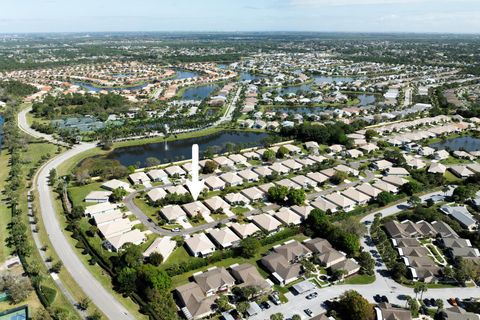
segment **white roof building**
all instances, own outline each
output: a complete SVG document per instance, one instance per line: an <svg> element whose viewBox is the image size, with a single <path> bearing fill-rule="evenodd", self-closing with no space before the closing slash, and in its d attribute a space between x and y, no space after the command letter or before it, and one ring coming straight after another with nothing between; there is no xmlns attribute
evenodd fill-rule
<svg viewBox="0 0 480 320"><path fill-rule="evenodd" d="M199 201L196 201L182 205L182 207L187 214L191 217L197 216L199 214L203 217L207 216L210 214L210 210L201 202Z"/></svg>
<svg viewBox="0 0 480 320"><path fill-rule="evenodd" d="M204 180L205 185L211 190L222 190L224 189L226 185L225 181L224 181L217 176L213 175L211 176L210 176L205 179Z"/></svg>
<svg viewBox="0 0 480 320"><path fill-rule="evenodd" d="M242 194L240 193L228 193L228 194L224 196L224 198L229 204L233 206L238 205L245 205L250 203L250 200Z"/></svg>
<svg viewBox="0 0 480 320"><path fill-rule="evenodd" d="M256 233L260 231L260 229L253 223L241 224L237 222L227 224L239 237L243 239Z"/></svg>
<svg viewBox="0 0 480 320"><path fill-rule="evenodd" d="M290 169L286 167L280 163L278 162L276 162L269 167L270 169L278 174L286 174L290 172Z"/></svg>
<svg viewBox="0 0 480 320"><path fill-rule="evenodd" d="M213 229L208 232L209 235L213 242L217 244L217 245L220 249L224 249L229 248L238 244L240 240L239 236L236 235L232 230L227 227L223 227L225 228L217 229Z"/></svg>
<svg viewBox="0 0 480 320"><path fill-rule="evenodd" d="M237 186L242 184L244 180L235 173L229 172L221 175L220 174L220 179L222 179L227 185L228 186Z"/></svg>
<svg viewBox="0 0 480 320"><path fill-rule="evenodd" d="M348 198L352 200L359 205L364 205L368 203L368 202L372 197L361 192L354 188L351 188L344 190L341 194Z"/></svg>
<svg viewBox="0 0 480 320"><path fill-rule="evenodd" d="M316 209L322 210L322 211L326 212L329 210L333 213L337 211L337 206L334 204L321 197L319 197L314 201L309 204Z"/></svg>
<svg viewBox="0 0 480 320"><path fill-rule="evenodd" d="M168 176L168 175L164 170L158 169L153 169L155 170L150 170L147 174L153 182L154 181L161 181L167 178Z"/></svg>
<svg viewBox="0 0 480 320"><path fill-rule="evenodd" d="M252 188L248 188L241 191L241 193L251 201L256 201L264 199L265 195L265 193L255 187L250 187Z"/></svg>
<svg viewBox="0 0 480 320"><path fill-rule="evenodd" d="M265 177L270 175L274 172L268 167L266 166L263 166L255 168L252 170L259 175L263 177Z"/></svg>
<svg viewBox="0 0 480 320"><path fill-rule="evenodd" d="M204 200L205 205L211 210L214 211L221 209L225 210L230 208L230 205L226 202L219 196L215 196L208 199Z"/></svg>
<svg viewBox="0 0 480 320"><path fill-rule="evenodd" d="M127 232L131 230L134 225L129 219L122 219L115 221L98 226L99 231L100 231L104 238L108 238L116 236Z"/></svg>
<svg viewBox="0 0 480 320"><path fill-rule="evenodd" d="M123 219L123 214L120 210L116 210L111 212L104 214L95 215L94 218L95 224L98 226L109 223L117 221Z"/></svg>
<svg viewBox="0 0 480 320"><path fill-rule="evenodd" d="M175 166L170 166L164 169L165 172L170 176L176 176L176 175L180 176L184 176L186 175L186 171L179 166L177 165L173 165Z"/></svg>
<svg viewBox="0 0 480 320"><path fill-rule="evenodd" d="M432 162L428 170L428 173L443 174L444 174L447 169L448 168L444 165L440 163L436 162Z"/></svg>
<svg viewBox="0 0 480 320"><path fill-rule="evenodd" d="M148 257L153 253L155 252L160 254L163 258L163 262L165 262L171 254L175 248L176 246L176 241L171 240L171 237L160 237L155 239L149 247L144 251L143 255L144 257Z"/></svg>
<svg viewBox="0 0 480 320"><path fill-rule="evenodd" d="M102 203L99 203L85 208L85 215L90 217L95 215L108 213L114 211L119 208L119 204L109 203L110 202L106 202Z"/></svg>
<svg viewBox="0 0 480 320"><path fill-rule="evenodd" d="M144 233L137 229L133 229L133 230L114 236L110 237L107 239L110 244L115 251L119 251L126 243L131 243L135 245L139 245L145 242L146 241L146 237Z"/></svg>
<svg viewBox="0 0 480 320"><path fill-rule="evenodd" d="M112 192L110 191L92 191L85 197L84 201L87 202L103 203L109 201L109 198Z"/></svg>
<svg viewBox="0 0 480 320"><path fill-rule="evenodd" d="M164 207L160 210L160 214L168 221L176 221L182 219L186 219L186 214L182 208L178 205L169 205Z"/></svg>
<svg viewBox="0 0 480 320"><path fill-rule="evenodd" d="M141 172L136 172L129 175L129 177L130 181L135 185L142 184L152 181L150 179L145 172L139 171Z"/></svg>
<svg viewBox="0 0 480 320"><path fill-rule="evenodd" d="M193 256L198 257L205 257L211 254L215 251L215 246L208 238L203 232L198 234L194 234L189 238L185 239L185 245L188 250Z"/></svg>
<svg viewBox="0 0 480 320"><path fill-rule="evenodd" d="M259 180L259 175L252 170L250 169L245 169L241 171L240 171L237 173L239 177L240 177L246 182L254 182Z"/></svg>
<svg viewBox="0 0 480 320"><path fill-rule="evenodd" d="M249 219L256 225L261 229L267 232L272 232L277 231L281 226L283 224L270 215L265 213L263 213L258 215L252 216Z"/></svg>
<svg viewBox="0 0 480 320"><path fill-rule="evenodd" d="M118 188L122 188L127 191L129 192L133 192L133 191L128 183L115 179L111 180L110 180L102 184L102 188L109 190L114 190Z"/></svg>
<svg viewBox="0 0 480 320"><path fill-rule="evenodd" d="M300 216L288 208L284 207L282 207L279 211L274 214L274 217L286 225L291 225L291 224L295 225L299 225L302 221Z"/></svg>
<svg viewBox="0 0 480 320"><path fill-rule="evenodd" d="M306 176L310 179L320 184L324 183L324 182L329 180L329 178L328 177L324 175L319 172L308 172Z"/></svg>
<svg viewBox="0 0 480 320"><path fill-rule="evenodd" d="M344 196L339 193L330 193L332 194L325 195L324 198L334 204L338 207L347 212L353 210L355 205L354 201Z"/></svg>
<svg viewBox="0 0 480 320"><path fill-rule="evenodd" d="M382 191L382 190L376 188L371 185L372 184L366 183L364 183L356 187L356 191L357 190L365 194L370 197L374 198L378 196Z"/></svg>
<svg viewBox="0 0 480 320"><path fill-rule="evenodd" d="M155 188L147 192L147 197L151 200L149 201L155 202L164 198L167 194L164 189L159 187L160 188Z"/></svg>

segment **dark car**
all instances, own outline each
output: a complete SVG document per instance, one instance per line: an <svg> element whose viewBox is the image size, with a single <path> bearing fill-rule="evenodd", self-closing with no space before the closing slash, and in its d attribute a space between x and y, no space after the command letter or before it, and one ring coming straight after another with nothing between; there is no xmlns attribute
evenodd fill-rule
<svg viewBox="0 0 480 320"><path fill-rule="evenodd" d="M271 294L269 297L270 300L276 305L282 304L281 303L281 302L278 296L278 295Z"/></svg>
<svg viewBox="0 0 480 320"><path fill-rule="evenodd" d="M388 299L384 294L381 298L381 302L389 303L389 300Z"/></svg>
<svg viewBox="0 0 480 320"><path fill-rule="evenodd" d="M423 302L426 307L430 307L431 305L431 303L429 299L428 298L424 298L426 299L423 299Z"/></svg>
<svg viewBox="0 0 480 320"><path fill-rule="evenodd" d="M271 307L269 303L266 301L265 301L260 304L260 308L263 310L268 309Z"/></svg>
<svg viewBox="0 0 480 320"><path fill-rule="evenodd" d="M378 294L373 297L375 302L380 303L382 302L382 297Z"/></svg>
<svg viewBox="0 0 480 320"><path fill-rule="evenodd" d="M306 296L306 299L310 300L317 297L318 295L318 293L316 292L314 292Z"/></svg>
<svg viewBox="0 0 480 320"><path fill-rule="evenodd" d="M331 309L333 304L334 303L330 300L325 300L322 304L322 306L326 309Z"/></svg>
<svg viewBox="0 0 480 320"><path fill-rule="evenodd" d="M312 317L313 313L310 309L305 309L304 312L310 317Z"/></svg>
<svg viewBox="0 0 480 320"><path fill-rule="evenodd" d="M462 300L457 297L456 299L455 297L455 301L459 307L464 308L465 308L465 305Z"/></svg>
<svg viewBox="0 0 480 320"><path fill-rule="evenodd" d="M433 298L430 299L430 304L433 306L437 306L437 301Z"/></svg>

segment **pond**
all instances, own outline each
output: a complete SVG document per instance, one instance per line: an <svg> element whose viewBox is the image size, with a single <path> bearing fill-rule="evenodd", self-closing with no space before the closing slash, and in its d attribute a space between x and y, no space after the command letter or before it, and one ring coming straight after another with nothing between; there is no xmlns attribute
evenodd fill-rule
<svg viewBox="0 0 480 320"><path fill-rule="evenodd" d="M464 137L459 137L431 144L429 146L437 150L445 149L453 151L464 150L468 152L471 151L480 151L480 139L470 136L462 136Z"/></svg>
<svg viewBox="0 0 480 320"><path fill-rule="evenodd" d="M365 106L373 104L376 102L376 98L375 95L359 94L361 95L357 95L357 97L360 101L361 102L357 105L364 106Z"/></svg>
<svg viewBox="0 0 480 320"><path fill-rule="evenodd" d="M212 148L214 153L221 153L226 151L226 145L229 143L237 145L242 145L243 148L263 145L261 141L269 135L267 133L255 132L225 131L216 133L200 137L184 139L172 141L147 144L145 145L117 148L107 155L108 159L118 160L123 165L127 166L136 164L140 162L141 166L145 166L145 162L148 157L155 157L164 163L174 161L178 161L191 158L191 148L192 144L198 144L202 155L208 147Z"/></svg>
<svg viewBox="0 0 480 320"><path fill-rule="evenodd" d="M209 84L211 85L206 85L187 88L184 92L181 98L181 100L191 100L200 101L205 99L209 97L214 91L218 89L218 86L214 84Z"/></svg>
<svg viewBox="0 0 480 320"><path fill-rule="evenodd" d="M280 93L280 95L284 95L292 93L296 93L295 94L299 91L304 91L308 92L312 90L312 84L305 84L301 85L297 85L285 87L277 88L273 90L276 91Z"/></svg>
<svg viewBox="0 0 480 320"><path fill-rule="evenodd" d="M110 91L117 91L122 90L135 91L140 90L147 86L147 84L138 85L134 86L122 87L102 87L100 88L93 85L89 83L83 82L74 82L73 84L81 87L88 91L98 92L103 90Z"/></svg>
<svg viewBox="0 0 480 320"><path fill-rule="evenodd" d="M262 77L264 76L254 74L247 72L241 72L239 73L240 79L240 81L252 81L256 80L264 78Z"/></svg>
<svg viewBox="0 0 480 320"><path fill-rule="evenodd" d="M188 70L183 70L177 69L176 72L175 76L172 78L175 80L185 79L190 78L199 77L200 75L199 73L194 71Z"/></svg>

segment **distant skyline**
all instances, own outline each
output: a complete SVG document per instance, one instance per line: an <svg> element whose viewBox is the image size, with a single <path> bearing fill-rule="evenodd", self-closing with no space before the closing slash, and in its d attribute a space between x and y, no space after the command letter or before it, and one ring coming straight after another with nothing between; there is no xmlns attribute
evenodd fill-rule
<svg viewBox="0 0 480 320"><path fill-rule="evenodd" d="M244 0L240 1L226 0L145 0L141 1L111 0L85 0L73 3L65 0L0 0L0 33L59 32L109 32L132 31L205 31L231 32L236 31L303 31L326 32L404 32L427 33L480 33L480 0Z"/></svg>

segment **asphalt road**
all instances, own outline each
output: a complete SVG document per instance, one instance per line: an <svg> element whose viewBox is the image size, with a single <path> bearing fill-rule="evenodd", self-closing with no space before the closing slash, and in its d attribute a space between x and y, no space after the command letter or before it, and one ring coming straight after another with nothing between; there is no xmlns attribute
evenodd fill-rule
<svg viewBox="0 0 480 320"><path fill-rule="evenodd" d="M55 158L42 167L38 175L37 183L37 187L39 194L40 209L45 227L51 243L67 271L70 273L85 293L106 316L110 319L135 319L95 278L87 269L74 251L75 250L69 243L58 220L55 212L54 201L48 185L48 178L50 170L56 168L61 164L72 157L80 153L95 147L95 144L80 144Z"/></svg>
<svg viewBox="0 0 480 320"><path fill-rule="evenodd" d="M74 248L70 245L57 218L54 205L54 201L48 183L48 178L50 170L56 168L64 162L80 153L96 147L96 144L92 144L82 143L59 155L44 165L39 171L37 176L36 185L39 195L40 210L45 227L51 243L55 251L62 262L64 267L72 276L84 292L99 309L110 319L134 319L134 317L124 308L122 304L103 287L87 269L77 255ZM53 143L63 144L52 137L38 132L29 127L25 116L30 109L25 109L18 114L18 125L22 131L36 138L42 138Z"/></svg>

